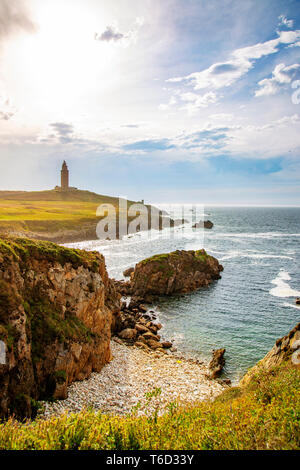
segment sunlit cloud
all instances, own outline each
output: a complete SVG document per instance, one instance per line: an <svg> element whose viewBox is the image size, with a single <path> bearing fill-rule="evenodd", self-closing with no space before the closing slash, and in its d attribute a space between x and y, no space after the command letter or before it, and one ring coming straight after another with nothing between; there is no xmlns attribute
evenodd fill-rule
<svg viewBox="0 0 300 470"><path fill-rule="evenodd" d="M20 31L24 31L28 33L32 33L35 32L37 27L32 20L29 13L26 8L24 1L20 0L1 0L0 5L0 42L6 37L12 34Z"/></svg>
<svg viewBox="0 0 300 470"><path fill-rule="evenodd" d="M255 97L275 95L287 85L291 83L295 79L300 70L300 64L294 64L289 66L285 66L285 64L281 63L276 66L272 73L272 77L270 78L261 80L258 84L259 88L255 92Z"/></svg>
<svg viewBox="0 0 300 470"><path fill-rule="evenodd" d="M2 188L15 187L14 171L8 169L16 166L29 169L27 175L33 188L43 189L49 175L34 177L43 167L52 168L54 161L59 168L62 157L68 160L76 186L89 188L94 177L93 190L106 193L127 192L134 199L138 172L150 182L164 173L166 182L176 165L184 170L188 182L193 176L190 163L203 175L209 164L212 169L210 184L216 190L214 176L219 170L255 174L273 174L280 178L295 178L296 171L287 172L300 158L300 112L291 95L298 89L291 87L299 78L300 17L296 0L263 0L254 10L252 0L230 0L230 15L224 15L225 10L218 0L203 2L175 0L104 0L100 2L96 0L0 0L0 53L1 57L0 80L0 153L1 167L0 184ZM265 2L272 5L272 11L267 16ZM26 183L20 176L18 187L22 190ZM112 177L104 176L107 168L111 169ZM55 181L49 180L49 187L54 187ZM84 170L90 167L84 178Z"/></svg>
<svg viewBox="0 0 300 470"><path fill-rule="evenodd" d="M289 21L285 15L281 15L278 17L279 21L279 26L286 26L288 28L293 28L294 24L294 21L290 19Z"/></svg>
<svg viewBox="0 0 300 470"><path fill-rule="evenodd" d="M139 29L144 25L144 19L137 17L134 24L132 29L124 33L119 30L119 27L117 22L107 26L105 30L101 33L95 33L94 38L97 41L110 43L109 42L119 43L124 46L128 46L137 40L138 33Z"/></svg>
<svg viewBox="0 0 300 470"><path fill-rule="evenodd" d="M8 121L9 120L16 114L17 110L14 106L9 98L3 94L4 95L0 95L0 120Z"/></svg>
<svg viewBox="0 0 300 470"><path fill-rule="evenodd" d="M168 79L167 82L173 83L188 82L196 90L208 88L219 89L231 86L239 79L249 72L253 67L255 62L263 57L277 53L280 45L284 44L291 45L295 45L300 38L300 31L281 31L277 33L278 38L261 43L258 43L252 46L240 48L233 51L228 61L216 63L212 65L208 68L200 72L195 72L183 77L176 77Z"/></svg>

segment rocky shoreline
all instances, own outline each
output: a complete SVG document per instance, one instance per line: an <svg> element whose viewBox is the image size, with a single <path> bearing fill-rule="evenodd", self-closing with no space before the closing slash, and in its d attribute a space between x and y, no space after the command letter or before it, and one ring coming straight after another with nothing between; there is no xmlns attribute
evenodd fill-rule
<svg viewBox="0 0 300 470"><path fill-rule="evenodd" d="M129 395L125 393L118 406L126 413L155 388L161 388L166 403L177 399L188 401L190 393L197 400L213 397L225 387L224 381L212 381L212 369L195 360L179 356L171 341L166 340L159 334L162 329L148 301L162 294L171 295L179 291L186 293L207 285L220 278L221 265L204 251L180 251L156 256L141 262L136 266L127 293L128 284L110 279L106 270L104 256L96 252L84 251L67 248L48 242L34 241L30 239L5 237L0 240L0 339L5 347L4 361L0 364L0 417L6 418L12 414L19 419L35 418L38 402L49 400L67 400L61 405L55 404L54 409L65 409L71 399L72 410L77 410L76 400L84 406L91 404L100 408L120 393L117 383L121 383L124 390L129 387ZM108 389L103 391L104 402L99 397L104 376L100 372L107 365L111 367L112 376L119 373L119 378L108 379ZM72 398L72 389L83 393ZM115 360L111 363L111 343ZM112 396L110 389L115 383L116 389ZM220 365L220 374L223 364L214 364L214 369Z"/></svg>
<svg viewBox="0 0 300 470"><path fill-rule="evenodd" d="M159 407L160 414L167 410L170 404L175 402L179 404L196 403L200 401L213 399L221 393L227 387L223 382L210 379L208 366L200 361L189 359L178 353L164 353L160 351L143 350L134 346L130 347L113 338L111 343L112 359L110 363L105 366L100 373L93 373L88 380L74 383L68 387L68 397L65 401L49 402L44 402L40 416L47 418L65 413L77 413L84 409L92 407L96 411L100 411L107 414L122 415L135 411L139 414L150 412ZM156 395L150 401L148 394Z"/></svg>

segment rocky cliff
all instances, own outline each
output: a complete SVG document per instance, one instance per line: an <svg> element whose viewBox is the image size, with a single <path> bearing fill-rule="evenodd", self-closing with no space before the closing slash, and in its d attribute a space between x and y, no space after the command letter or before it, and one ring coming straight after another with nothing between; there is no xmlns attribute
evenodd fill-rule
<svg viewBox="0 0 300 470"><path fill-rule="evenodd" d="M220 279L220 273L223 269L218 260L206 253L204 249L197 251L177 251L172 253L157 255L143 261L136 265L134 272L131 274L130 289L133 296L143 298L148 295L168 295L178 293L186 293L191 292L201 287L206 287L215 280Z"/></svg>
<svg viewBox="0 0 300 470"><path fill-rule="evenodd" d="M108 277L103 256L96 252L86 252L64 248L49 242L38 242L23 238L1 238L0 243L0 337L2 352L0 363L0 418L13 413L20 418L34 416L35 401L39 399L62 398L67 397L67 385L74 381L86 379L93 371L99 371L111 358L110 347L111 329L119 313L119 296Z"/></svg>
<svg viewBox="0 0 300 470"><path fill-rule="evenodd" d="M261 361L258 362L254 367L250 369L240 382L241 387L247 385L253 377L262 371L268 371L275 367L285 363L293 367L300 368L300 322L290 332L287 336L277 340L274 346Z"/></svg>

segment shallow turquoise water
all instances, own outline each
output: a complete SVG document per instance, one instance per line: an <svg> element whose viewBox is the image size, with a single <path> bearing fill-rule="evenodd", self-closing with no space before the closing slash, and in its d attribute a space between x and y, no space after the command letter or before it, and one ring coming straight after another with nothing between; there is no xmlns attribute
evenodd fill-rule
<svg viewBox="0 0 300 470"><path fill-rule="evenodd" d="M153 254L173 251L177 249L198 249L203 247L223 264L224 268L221 279L209 287L188 295L159 299L157 306L160 320L164 325L163 334L168 338L173 338L178 349L206 358L210 357L212 348L226 347L226 375L235 381L250 367L263 357L273 345L276 339L289 332L300 320L300 309L295 306L295 297L300 295L300 271L299 266L300 244L300 208L243 208L205 207L206 218L212 220L215 225L212 231L206 230L203 238L203 231L194 231L189 227L179 239L180 229L175 229L177 237L173 240L166 236L158 233L150 240L139 234L121 241L103 242L87 242L74 244L80 248L97 249L105 255L108 271L112 277L121 278L124 269ZM192 217L192 212L188 208L187 218Z"/></svg>

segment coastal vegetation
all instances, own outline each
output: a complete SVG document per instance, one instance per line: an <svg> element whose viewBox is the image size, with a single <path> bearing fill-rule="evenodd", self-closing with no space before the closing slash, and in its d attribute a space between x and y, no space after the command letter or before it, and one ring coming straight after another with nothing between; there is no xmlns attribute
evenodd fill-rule
<svg viewBox="0 0 300 470"><path fill-rule="evenodd" d="M119 210L118 203L118 198L103 196L88 191L76 190L68 192L53 191L27 192L0 191L0 231L41 232L55 232L61 230L68 230L77 229L84 224L95 223L100 219L96 217L97 207L102 204L112 204L115 208L117 214ZM129 206L134 202L129 201Z"/></svg>
<svg viewBox="0 0 300 470"><path fill-rule="evenodd" d="M248 449L283 450L299 449L300 443L300 371L285 363L268 371L264 371L254 376L251 382L245 387L236 387L226 390L213 402L207 401L191 406L179 407L174 403L170 403L168 412L159 417L159 408L142 416L137 416L138 407L134 408L131 414L125 417L104 415L89 409L78 414L65 415L47 420L37 419L36 421L21 423L11 418L0 425L0 449L26 449L119 450L167 450L172 449L189 450L218 450L222 449L243 450ZM159 390L155 390L147 396L150 406L152 398L157 397Z"/></svg>

